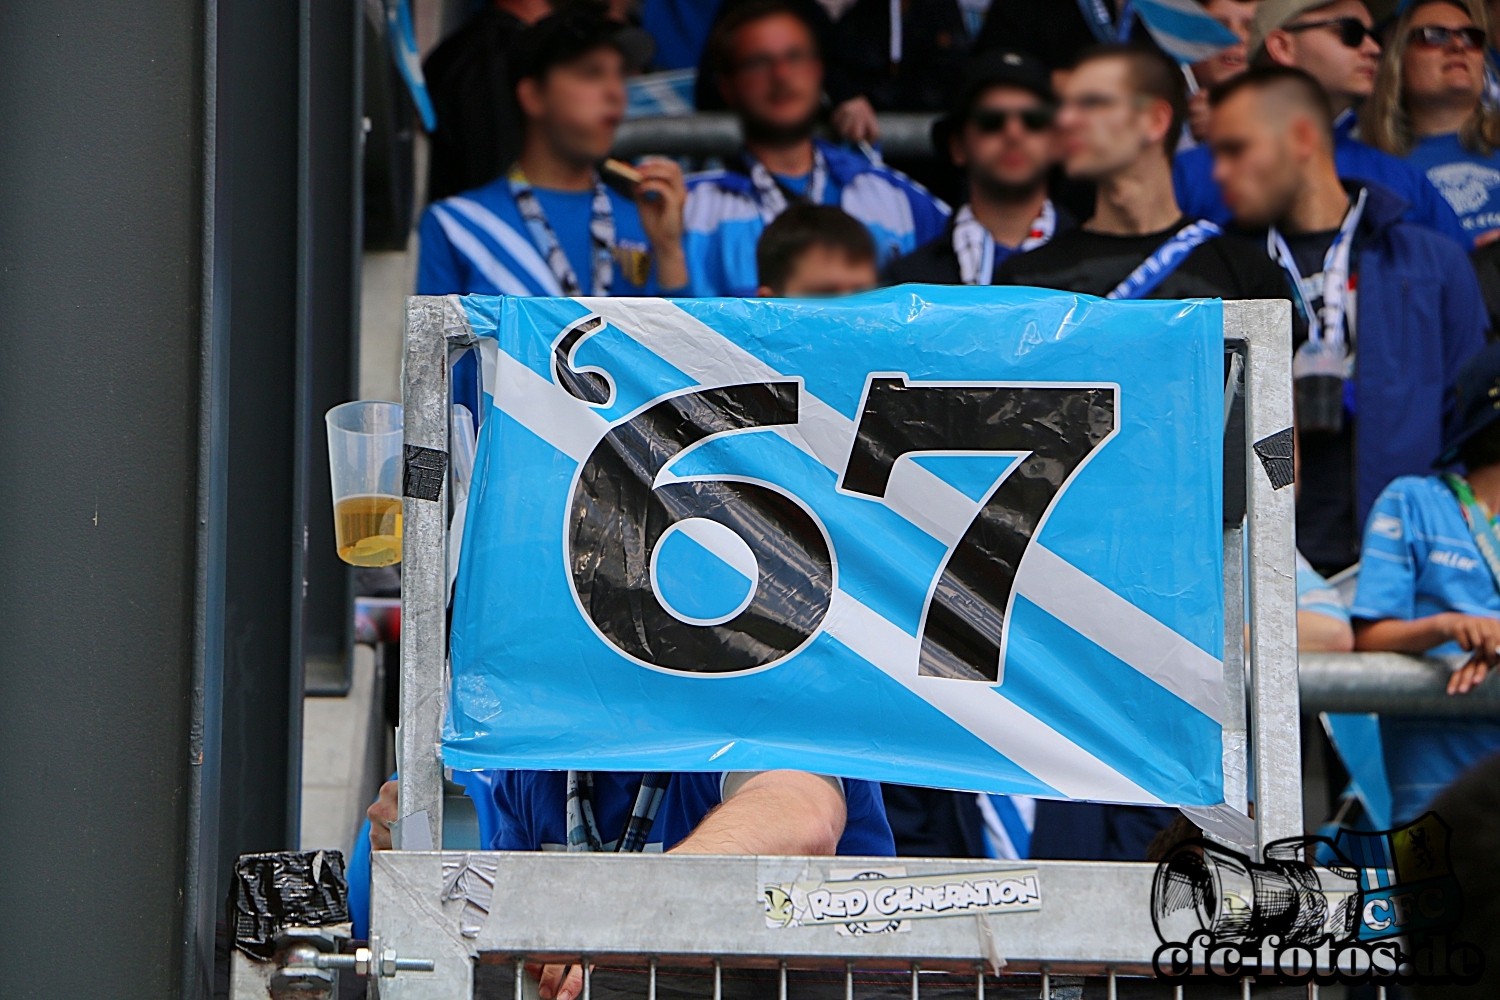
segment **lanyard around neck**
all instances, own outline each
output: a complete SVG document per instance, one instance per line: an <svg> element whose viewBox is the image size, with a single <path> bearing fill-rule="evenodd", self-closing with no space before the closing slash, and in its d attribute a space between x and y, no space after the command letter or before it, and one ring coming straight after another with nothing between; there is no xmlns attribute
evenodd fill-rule
<svg viewBox="0 0 1500 1000"><path fill-rule="evenodd" d="M566 808L567 830L567 850L571 852L603 852L604 848L597 823L594 773L586 771L569 771L567 775L567 799ZM670 773L648 773L643 775L630 815L614 850L620 853L638 853L643 851L671 777Z"/></svg>
<svg viewBox="0 0 1500 1000"><path fill-rule="evenodd" d="M1361 189L1359 196L1346 213L1337 235L1325 254L1323 265L1323 308L1316 315L1305 297L1303 279L1294 256L1284 238L1274 226L1267 232L1267 252L1286 272L1291 279L1296 304L1309 325L1309 341L1342 344L1345 336L1344 325L1353 237L1366 203L1368 189Z"/></svg>
<svg viewBox="0 0 1500 1000"><path fill-rule="evenodd" d="M1173 272L1192 251L1208 240L1220 235L1222 231L1219 226L1209 220L1200 220L1186 225L1160 246L1109 293L1106 298L1116 300L1128 300L1144 298L1153 291Z"/></svg>
<svg viewBox="0 0 1500 1000"><path fill-rule="evenodd" d="M959 262L961 282L966 285L988 285L992 283L996 256L996 243L989 231L977 220L970 205L964 204L956 214L952 235L952 245ZM1053 203L1047 198L1026 237L1014 252L1025 252L1036 248L1050 241L1056 231L1057 217Z"/></svg>
<svg viewBox="0 0 1500 1000"><path fill-rule="evenodd" d="M525 174L516 166L508 176L508 182L517 210L526 224L533 242L555 277L563 295L571 297L585 294L578 278ZM590 232L591 254L593 269L591 295L608 296L612 282L615 230L612 207L606 188L596 174L591 207Z"/></svg>
<svg viewBox="0 0 1500 1000"><path fill-rule="evenodd" d="M828 182L828 169L826 159L821 150L814 144L814 166L805 195L799 195L778 182L763 164L746 153L744 158L755 193L762 220L767 224L778 216L792 203L823 204Z"/></svg>
<svg viewBox="0 0 1500 1000"><path fill-rule="evenodd" d="M1495 526L1487 511L1474 495L1470 486L1465 479L1452 473L1442 476L1457 499L1476 546L1490 571L1494 583L1500 590L1500 539L1497 539Z"/></svg>

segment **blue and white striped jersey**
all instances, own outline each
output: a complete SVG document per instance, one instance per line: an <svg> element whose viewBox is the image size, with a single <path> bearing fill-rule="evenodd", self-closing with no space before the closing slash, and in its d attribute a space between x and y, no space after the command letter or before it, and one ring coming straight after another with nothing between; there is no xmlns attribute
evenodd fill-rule
<svg viewBox="0 0 1500 1000"><path fill-rule="evenodd" d="M425 211L421 223L417 295L472 294L535 296L562 296L557 280L536 247L515 204L507 178L502 177L486 185L434 203ZM656 279L654 259L635 204L610 190L616 238L611 296L654 296L662 293Z"/></svg>
<svg viewBox="0 0 1500 1000"><path fill-rule="evenodd" d="M696 297L723 296L754 296L758 287L755 247L765 225L754 185L742 168L702 172L688 177L689 192L685 210L684 248L689 268L689 294ZM826 161L829 175L822 202L839 206L866 225L875 241L879 266L942 234L951 209L919 184L895 170L875 165L858 155L814 139Z"/></svg>

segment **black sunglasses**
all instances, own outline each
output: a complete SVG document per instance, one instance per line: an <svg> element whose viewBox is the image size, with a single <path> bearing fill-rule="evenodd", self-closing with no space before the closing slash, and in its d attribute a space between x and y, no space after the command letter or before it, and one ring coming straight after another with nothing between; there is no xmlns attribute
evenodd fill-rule
<svg viewBox="0 0 1500 1000"><path fill-rule="evenodd" d="M1457 28L1430 25L1411 29L1408 35L1408 42L1432 48L1446 49L1456 39L1461 49L1472 51L1482 51L1485 45L1486 37L1483 30L1473 26Z"/></svg>
<svg viewBox="0 0 1500 1000"><path fill-rule="evenodd" d="M1336 28L1341 44L1350 48L1359 48L1366 38L1374 38L1374 31L1355 17L1344 17L1287 26L1283 30L1290 32L1298 32L1318 28Z"/></svg>
<svg viewBox="0 0 1500 1000"><path fill-rule="evenodd" d="M993 134L1006 130L1011 116L1017 116L1025 129L1034 133L1044 131L1052 125L1055 115L1054 109L1046 106L1019 110L983 109L974 111L967 120L982 134Z"/></svg>

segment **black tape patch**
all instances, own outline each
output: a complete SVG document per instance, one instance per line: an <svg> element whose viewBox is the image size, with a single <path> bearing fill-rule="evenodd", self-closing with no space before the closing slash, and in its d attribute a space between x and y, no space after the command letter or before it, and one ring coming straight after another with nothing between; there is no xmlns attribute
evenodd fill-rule
<svg viewBox="0 0 1500 1000"><path fill-rule="evenodd" d="M1293 429L1289 427L1256 442L1253 446L1263 465L1274 491L1292 484L1294 480Z"/></svg>
<svg viewBox="0 0 1500 1000"><path fill-rule="evenodd" d="M446 469L447 454L442 451L419 446L405 445L404 496L430 501L438 501L441 495Z"/></svg>
<svg viewBox="0 0 1500 1000"><path fill-rule="evenodd" d="M343 857L339 851L308 851L242 855L235 864L229 902L229 929L235 946L247 954L265 960L273 956L277 933L287 925L322 926L344 923L350 920Z"/></svg>

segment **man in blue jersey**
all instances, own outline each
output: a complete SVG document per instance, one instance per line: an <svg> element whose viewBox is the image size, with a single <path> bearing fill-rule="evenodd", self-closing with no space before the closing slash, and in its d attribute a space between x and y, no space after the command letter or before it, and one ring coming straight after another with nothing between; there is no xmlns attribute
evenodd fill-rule
<svg viewBox="0 0 1500 1000"><path fill-rule="evenodd" d="M1373 34L1371 14L1360 0L1262 0L1253 22L1248 47L1253 65L1283 65L1303 70L1316 80L1326 92L1333 115L1335 167L1341 178L1377 183L1393 192L1406 203L1403 220L1431 228L1470 248L1470 238L1451 208L1422 172L1407 162L1354 139L1355 108L1371 95L1380 47ZM1224 224L1232 217L1213 179L1213 157L1206 143L1178 154L1172 171L1177 197L1185 213Z"/></svg>
<svg viewBox="0 0 1500 1000"><path fill-rule="evenodd" d="M539 21L519 36L509 55L514 92L525 125L522 152L508 174L484 186L431 204L421 222L417 294L610 295L656 295L686 288L687 272L682 245L682 208L686 195L679 168L667 160L644 162L632 198L604 185L596 166L608 153L625 108L624 55L618 46L618 30L591 4L576 4Z"/></svg>
<svg viewBox="0 0 1500 1000"><path fill-rule="evenodd" d="M689 178L684 240L691 276L691 294L698 296L749 296L758 288L755 249L763 228L791 203L838 205L870 229L881 264L941 234L949 208L906 176L813 138L820 107L823 71L815 34L793 7L778 0L754 0L726 14L709 40L720 93L740 117L746 146L725 168Z"/></svg>
<svg viewBox="0 0 1500 1000"><path fill-rule="evenodd" d="M1439 461L1461 463L1464 475L1405 476L1392 482L1376 501L1367 526L1358 587L1350 615L1355 619L1356 649L1395 651L1451 657L1456 667L1448 682L1449 695L1468 694L1500 661L1500 543L1493 514L1500 506L1500 346L1492 343L1465 365L1458 378L1456 410ZM1500 750L1500 719L1489 717L1420 718L1382 715L1381 736L1392 795L1392 821L1398 825L1415 819L1441 789L1479 759Z"/></svg>

